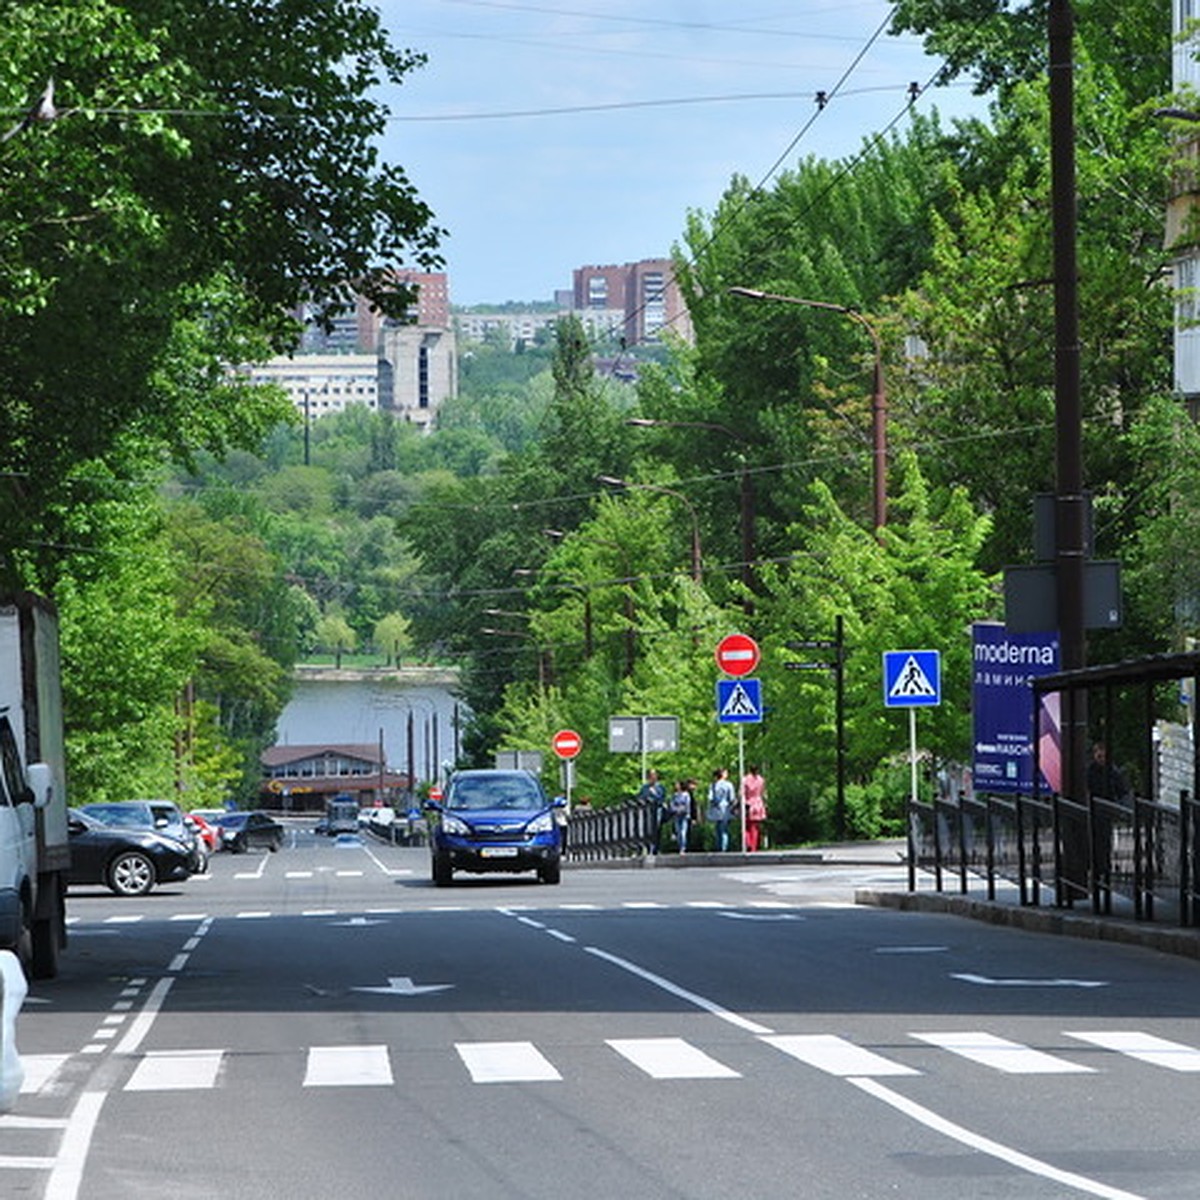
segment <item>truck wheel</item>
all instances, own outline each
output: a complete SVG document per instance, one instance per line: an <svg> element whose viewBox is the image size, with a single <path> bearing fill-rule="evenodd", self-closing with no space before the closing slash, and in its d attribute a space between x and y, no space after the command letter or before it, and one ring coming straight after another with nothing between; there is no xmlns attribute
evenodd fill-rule
<svg viewBox="0 0 1200 1200"><path fill-rule="evenodd" d="M52 911L49 916L35 920L32 930L32 945L31 970L33 979L53 979L58 975L60 954L65 937L65 903L61 888L55 885L51 905Z"/></svg>
<svg viewBox="0 0 1200 1200"><path fill-rule="evenodd" d="M108 873L108 885L115 894L123 896L143 896L153 888L155 881L155 869L151 860L139 851L127 851L117 856L110 865Z"/></svg>

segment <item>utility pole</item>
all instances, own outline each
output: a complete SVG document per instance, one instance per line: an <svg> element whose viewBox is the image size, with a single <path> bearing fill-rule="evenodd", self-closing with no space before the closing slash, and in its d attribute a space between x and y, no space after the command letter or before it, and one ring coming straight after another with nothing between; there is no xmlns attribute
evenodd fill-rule
<svg viewBox="0 0 1200 1200"><path fill-rule="evenodd" d="M1076 245L1077 221L1073 68L1073 15L1070 0L1050 0L1048 15L1052 213L1054 258L1056 465L1057 487L1055 511L1057 596L1061 667L1066 672L1086 666L1084 615L1085 534L1081 386ZM1087 717L1085 696L1067 692L1062 711L1063 793L1074 801L1082 800L1086 773Z"/></svg>

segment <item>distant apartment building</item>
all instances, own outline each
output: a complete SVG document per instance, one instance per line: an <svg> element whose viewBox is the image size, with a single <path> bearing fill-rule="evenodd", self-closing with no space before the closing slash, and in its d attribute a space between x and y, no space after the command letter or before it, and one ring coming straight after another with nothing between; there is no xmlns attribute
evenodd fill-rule
<svg viewBox="0 0 1200 1200"><path fill-rule="evenodd" d="M310 419L344 411L349 405L358 404L378 410L378 358L377 354L298 354L294 357L280 356L248 369L252 382L277 384L285 390L296 409Z"/></svg>
<svg viewBox="0 0 1200 1200"><path fill-rule="evenodd" d="M576 310L595 312L606 310L622 314L625 338L629 346L659 341L665 329L690 342L693 336L691 323L669 259L654 259L618 265L580 267L574 271L573 305Z"/></svg>
<svg viewBox="0 0 1200 1200"><path fill-rule="evenodd" d="M296 314L307 322L297 352L248 369L253 380L275 382L286 390L294 405L309 421L358 403L377 411L389 412L428 429L442 403L457 394L457 357L455 333L450 316L449 291L446 274L397 271L396 278L417 288L417 297L408 314L411 324L382 317L360 296L353 311L335 320L329 331L311 321L311 308Z"/></svg>
<svg viewBox="0 0 1200 1200"><path fill-rule="evenodd" d="M531 310L511 311L507 309L456 313L454 320L460 339L465 342L481 342L500 331L512 347L552 336L557 321L564 317L574 315L580 320L589 336L596 341L609 340L624 334L625 314L617 310L573 310L570 305L570 293L566 294L567 303L554 311Z"/></svg>

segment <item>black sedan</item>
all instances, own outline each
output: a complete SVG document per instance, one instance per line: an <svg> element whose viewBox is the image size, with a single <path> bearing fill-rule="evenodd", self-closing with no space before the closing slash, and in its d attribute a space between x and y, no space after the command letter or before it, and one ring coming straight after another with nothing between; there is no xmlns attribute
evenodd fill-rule
<svg viewBox="0 0 1200 1200"><path fill-rule="evenodd" d="M222 814L213 820L223 830L223 847L234 853L240 853L252 848L265 848L273 852L283 847L284 827L265 813L253 811L234 811Z"/></svg>
<svg viewBox="0 0 1200 1200"><path fill-rule="evenodd" d="M187 879L191 873L189 848L172 837L149 830L111 827L78 810L70 810L68 824L71 862L68 879L70 884L103 884L116 894L123 896L140 896L150 892L157 883Z"/></svg>

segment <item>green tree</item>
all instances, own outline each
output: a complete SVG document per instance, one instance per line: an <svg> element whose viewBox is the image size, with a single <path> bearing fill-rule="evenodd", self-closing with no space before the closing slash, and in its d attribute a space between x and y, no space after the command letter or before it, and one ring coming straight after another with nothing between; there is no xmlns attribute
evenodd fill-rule
<svg viewBox="0 0 1200 1200"><path fill-rule="evenodd" d="M389 665L400 666L402 657L412 649L413 643L411 631L411 623L402 613L392 612L383 617L375 624L373 640L376 650L384 654Z"/></svg>
<svg viewBox="0 0 1200 1200"><path fill-rule="evenodd" d="M343 654L353 651L357 644L356 634L344 616L336 613L325 613L317 623L315 631L315 641L318 648L334 656L336 666L340 668Z"/></svg>

